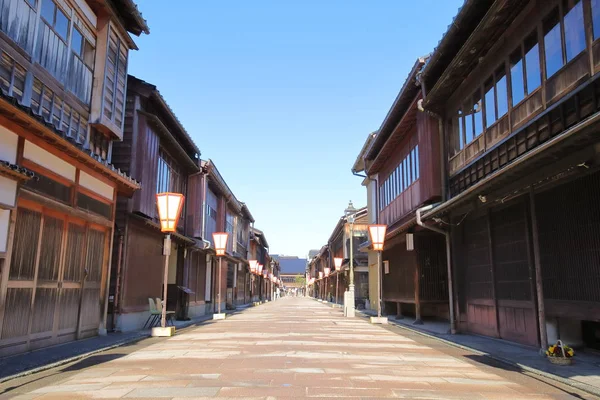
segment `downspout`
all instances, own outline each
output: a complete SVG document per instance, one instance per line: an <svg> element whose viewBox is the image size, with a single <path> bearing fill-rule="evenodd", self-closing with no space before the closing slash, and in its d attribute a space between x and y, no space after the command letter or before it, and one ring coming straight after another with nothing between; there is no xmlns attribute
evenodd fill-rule
<svg viewBox="0 0 600 400"><path fill-rule="evenodd" d="M451 249L450 234L449 232L439 228L424 224L421 218L421 213L430 210L441 203L437 203L422 207L416 210L416 221L418 225L424 228L435 232L444 235L445 237L447 260L448 288L450 323L450 330L451 334L456 334L456 328L454 304L453 284L452 277L451 254Z"/></svg>
<svg viewBox="0 0 600 400"><path fill-rule="evenodd" d="M417 83L421 87L422 97L417 104L418 111L425 112L438 120L438 129L440 152L440 161L441 203L430 205L417 209L416 214L417 224L426 229L436 232L445 236L446 253L447 263L448 284L450 327L451 334L456 334L456 325L454 301L452 273L451 240L450 233L442 229L424 224L421 219L421 213L431 209L447 200L446 164L445 156L446 152L443 118L438 114L424 109L423 102L426 96L426 88L424 82L419 74L416 79Z"/></svg>

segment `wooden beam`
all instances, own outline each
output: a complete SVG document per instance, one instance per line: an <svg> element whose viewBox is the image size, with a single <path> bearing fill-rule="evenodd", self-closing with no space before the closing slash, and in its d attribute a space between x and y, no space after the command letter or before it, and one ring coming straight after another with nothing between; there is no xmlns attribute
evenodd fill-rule
<svg viewBox="0 0 600 400"><path fill-rule="evenodd" d="M530 192L529 196L530 202L531 224L533 247L533 253L535 269L538 317L538 324L540 339L541 350L545 351L548 346L548 342L546 328L546 323L544 299L541 266L541 259L539 241L539 236L536 213L535 194L533 187L530 187Z"/></svg>

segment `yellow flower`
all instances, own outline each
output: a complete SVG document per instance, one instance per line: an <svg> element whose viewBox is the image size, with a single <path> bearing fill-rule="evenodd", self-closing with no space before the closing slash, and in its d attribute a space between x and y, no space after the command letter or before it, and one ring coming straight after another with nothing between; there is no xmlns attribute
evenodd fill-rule
<svg viewBox="0 0 600 400"><path fill-rule="evenodd" d="M549 356L550 356L550 352L548 351L546 351L546 355Z"/></svg>
<svg viewBox="0 0 600 400"><path fill-rule="evenodd" d="M567 353L569 356L573 356L574 355L574 351L571 349L567 351Z"/></svg>

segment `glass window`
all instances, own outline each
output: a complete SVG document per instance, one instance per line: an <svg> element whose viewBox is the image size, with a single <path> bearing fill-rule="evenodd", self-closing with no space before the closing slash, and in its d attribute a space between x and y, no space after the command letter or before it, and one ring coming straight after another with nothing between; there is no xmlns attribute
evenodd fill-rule
<svg viewBox="0 0 600 400"><path fill-rule="evenodd" d="M497 109L497 117L498 119L504 116L508 111L508 103L507 82L503 66L496 73L496 87Z"/></svg>
<svg viewBox="0 0 600 400"><path fill-rule="evenodd" d="M474 130L474 137L479 136L483 131L483 121L482 102L479 93L475 93L473 102Z"/></svg>
<svg viewBox="0 0 600 400"><path fill-rule="evenodd" d="M71 45L72 50L79 56L82 57L83 55L83 44L84 40L82 35L79 31L79 30L75 28L72 32Z"/></svg>
<svg viewBox="0 0 600 400"><path fill-rule="evenodd" d="M416 178L417 180L420 176L420 172L419 157L419 151L418 144L415 148L415 156L416 174Z"/></svg>
<svg viewBox="0 0 600 400"><path fill-rule="evenodd" d="M592 17L593 27L593 36L594 40L600 37L600 0L591 0Z"/></svg>
<svg viewBox="0 0 600 400"><path fill-rule="evenodd" d="M525 98L525 85L523 77L523 63L521 57L521 50L520 48L512 54L510 58L511 72L511 85L512 103L514 107L516 105Z"/></svg>
<svg viewBox="0 0 600 400"><path fill-rule="evenodd" d="M400 187L400 191L403 192L405 188L403 177L403 171L402 164L401 162L398 168L399 168L399 175Z"/></svg>
<svg viewBox="0 0 600 400"><path fill-rule="evenodd" d="M53 25L54 21L54 15L55 5L52 0L43 0L41 6L41 16L51 25Z"/></svg>
<svg viewBox="0 0 600 400"><path fill-rule="evenodd" d="M414 180L415 182L417 173L416 172L416 162L415 153L415 149L413 148L411 152L411 163L413 182Z"/></svg>
<svg viewBox="0 0 600 400"><path fill-rule="evenodd" d="M546 77L548 78L555 74L564 64L562 53L560 22L557 8L543 21L544 33L545 61L546 61Z"/></svg>
<svg viewBox="0 0 600 400"><path fill-rule="evenodd" d="M540 60L539 55L539 47L537 41L536 33L534 31L525 41L525 64L526 68L527 90L528 95L538 88L541 84Z"/></svg>
<svg viewBox="0 0 600 400"><path fill-rule="evenodd" d="M69 25L69 21L63 12L59 9L57 9L56 12L56 19L54 27L58 35L60 35L65 41L67 38Z"/></svg>
<svg viewBox="0 0 600 400"><path fill-rule="evenodd" d="M497 119L496 115L495 94L495 89L494 85L493 78L490 78L485 84L484 88L485 94L485 99L486 121L486 127L488 127L494 123Z"/></svg>
<svg viewBox="0 0 600 400"><path fill-rule="evenodd" d="M411 183L409 177L408 165L407 160L408 159L404 158L403 163L404 174L404 178L406 183L406 188L408 188L409 187Z"/></svg>
<svg viewBox="0 0 600 400"><path fill-rule="evenodd" d="M473 129L473 106L474 105L470 104L465 108L465 115L464 119L465 123L465 135L464 143L467 144L471 142L474 138Z"/></svg>
<svg viewBox="0 0 600 400"><path fill-rule="evenodd" d="M583 18L583 6L581 0L563 0L564 24L565 44L567 63L584 50L586 46L584 25Z"/></svg>

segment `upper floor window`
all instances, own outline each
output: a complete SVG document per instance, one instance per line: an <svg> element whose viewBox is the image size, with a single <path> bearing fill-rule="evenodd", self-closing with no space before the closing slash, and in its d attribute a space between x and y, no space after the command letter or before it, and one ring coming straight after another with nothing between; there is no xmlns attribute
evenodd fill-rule
<svg viewBox="0 0 600 400"><path fill-rule="evenodd" d="M157 188L156 186L157 193L168 192L182 193L185 194L185 182L181 172L173 158L167 153L161 149L159 153L157 177Z"/></svg>
<svg viewBox="0 0 600 400"><path fill-rule="evenodd" d="M69 28L69 20L63 11L59 8L56 5L52 0L43 0L41 7L41 16L52 29L66 42L67 40Z"/></svg>
<svg viewBox="0 0 600 400"><path fill-rule="evenodd" d="M106 117L121 129L124 121L125 100L127 73L127 61L128 51L126 45L120 38L112 27L111 27L109 36L106 61L104 82L103 105L103 112Z"/></svg>
<svg viewBox="0 0 600 400"><path fill-rule="evenodd" d="M65 13L51 0L42 0L41 9L41 18L39 25L35 55L36 61L52 74L58 80L64 83L67 75L67 45L70 22Z"/></svg>
<svg viewBox="0 0 600 400"><path fill-rule="evenodd" d="M380 185L380 210L386 207L412 184L419 178L419 154L418 145L416 145L390 174L386 180Z"/></svg>
<svg viewBox="0 0 600 400"><path fill-rule="evenodd" d="M91 94L93 75L93 69L95 50L93 44L82 33L78 28L74 27L72 31L71 44L71 58L69 66L69 76L68 87L77 97L85 103L89 105L91 98Z"/></svg>
<svg viewBox="0 0 600 400"><path fill-rule="evenodd" d="M502 65L487 81L484 87L485 95L486 127L490 127L492 125L499 119L503 117L508 111L508 100L507 85L504 65Z"/></svg>
<svg viewBox="0 0 600 400"><path fill-rule="evenodd" d="M558 70L584 50L586 46L584 25L583 18L583 5L581 0L563 0L559 7L555 8L543 21L544 44L545 50L546 72L546 77L548 78L555 74Z"/></svg>
<svg viewBox="0 0 600 400"><path fill-rule="evenodd" d="M593 25L593 39L595 40L599 38L600 36L600 0L591 0L592 19Z"/></svg>

